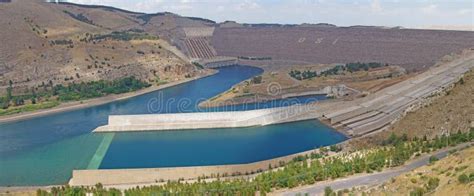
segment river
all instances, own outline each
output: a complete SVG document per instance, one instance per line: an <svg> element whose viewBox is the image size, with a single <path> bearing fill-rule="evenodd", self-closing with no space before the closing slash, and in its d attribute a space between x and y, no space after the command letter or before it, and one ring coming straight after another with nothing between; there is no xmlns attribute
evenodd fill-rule
<svg viewBox="0 0 474 196"><path fill-rule="evenodd" d="M90 133L96 127L106 124L108 115L113 114L137 114L187 112L199 112L198 103L227 90L237 83L262 73L262 69L246 66L221 67L217 74L168 88L135 97L98 106L60 113L16 122L0 124L0 186L17 186L63 184L69 180L74 169L123 168L188 166L246 163L279 157L343 141L347 137L315 120L258 127L231 129L190 130L129 133ZM279 100L271 103L255 104L233 107L232 110L240 110L273 107L286 104L288 100ZM324 96L306 96L295 100L302 102L317 99L324 99ZM210 108L202 111L214 110Z"/></svg>

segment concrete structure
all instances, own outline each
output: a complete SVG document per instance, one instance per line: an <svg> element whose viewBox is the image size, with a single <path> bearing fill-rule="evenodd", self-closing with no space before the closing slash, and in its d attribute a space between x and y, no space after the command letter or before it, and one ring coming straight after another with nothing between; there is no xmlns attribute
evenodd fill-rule
<svg viewBox="0 0 474 196"><path fill-rule="evenodd" d="M443 93L457 82L464 73L474 68L474 55L432 68L428 71L410 79L387 88L363 98L352 101L343 102L337 101L328 101L314 104L293 106L278 108L236 112L201 113L113 116L109 116L109 125L100 127L95 131L125 131L160 130L186 128L207 128L226 127L259 126L269 124L316 118L322 119L356 136L365 134L385 128L400 118L407 112L428 103L432 97ZM273 166L277 165L282 161L286 162L300 155L308 155L315 150L313 150L268 160L245 164L209 166L162 168L128 169L84 170L74 170L69 184L73 186L92 186L100 182L105 185L120 185L153 184L163 180L194 180L199 177L220 174L220 176L230 176L267 170L269 164Z"/></svg>
<svg viewBox="0 0 474 196"><path fill-rule="evenodd" d="M205 37L194 37L192 38L187 38L185 41L185 45L190 58L197 59L210 59L216 56L216 53L214 49L209 43L207 38Z"/></svg>
<svg viewBox="0 0 474 196"><path fill-rule="evenodd" d="M441 66L435 67L415 77L384 89L378 92L361 99L341 104L340 109L334 109L328 112L324 112L324 119L328 120L332 125L349 134L354 136L358 136L362 135L385 128L403 116L405 113L417 108L429 102L431 98L443 93L457 82L463 74L474 67L474 59L472 55L469 58L461 59Z"/></svg>
<svg viewBox="0 0 474 196"><path fill-rule="evenodd" d="M207 68L216 68L228 66L234 65L238 64L238 59L234 57L229 57L217 56L219 57L214 57L210 59L206 59L198 61L197 62Z"/></svg>
<svg viewBox="0 0 474 196"><path fill-rule="evenodd" d="M109 116L109 124L95 129L94 132L111 132L134 131L148 131L167 130L190 129L228 128L239 127L264 126L264 125L281 123L319 118L323 114L316 112L318 104L312 104L310 105L295 105L286 107L234 112L214 112L192 113L160 114L136 115L113 115Z"/></svg>
<svg viewBox="0 0 474 196"><path fill-rule="evenodd" d="M94 169L82 170L74 170L69 185L74 186L93 186L99 183L106 185L118 185L151 184L156 183L162 180L171 180L175 181L180 179L191 180L205 176L209 177L213 175L223 177L239 176L244 177L243 175L268 170L269 166L275 167L279 166L281 162L289 162L294 158L300 156L304 156L319 152L318 148L299 153L277 158L261 161L251 163L227 165L203 166L177 167L163 168L150 168L128 169L102 169L98 170Z"/></svg>
<svg viewBox="0 0 474 196"><path fill-rule="evenodd" d="M193 37L210 37L212 36L215 29L215 27L186 27L182 29L185 33L186 37L190 38Z"/></svg>
<svg viewBox="0 0 474 196"><path fill-rule="evenodd" d="M213 34L215 27L189 27L183 28L184 34L185 32L185 37L184 42L185 50L190 58L195 59L210 59L214 58L217 54L215 50L211 45L209 41Z"/></svg>
<svg viewBox="0 0 474 196"><path fill-rule="evenodd" d="M463 74L474 67L474 55L469 56L431 69L408 80L404 81L362 98L351 101L328 101L303 105L247 111L231 112L189 113L167 114L139 115L110 116L108 125L97 128L94 132L135 131L142 131L188 129L228 128L239 127L259 126L318 118L327 122L347 134L354 136L359 136L385 128L403 116L406 112L426 104L431 98L444 92L460 79Z"/></svg>

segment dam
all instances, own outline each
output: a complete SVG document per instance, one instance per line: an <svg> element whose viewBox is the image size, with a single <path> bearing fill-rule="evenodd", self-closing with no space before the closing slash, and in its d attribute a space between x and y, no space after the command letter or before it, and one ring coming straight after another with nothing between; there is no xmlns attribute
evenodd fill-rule
<svg viewBox="0 0 474 196"><path fill-rule="evenodd" d="M263 126L257 126L242 128L209 129L170 131L92 133L97 127L107 124L110 115L133 115L158 112L148 108L151 99L168 100L186 98L190 104L181 107L176 100L165 107L158 113L165 114L177 113L181 109L192 113L197 111L199 100L211 98L227 90L237 83L262 73L262 69L241 65L218 68L219 72L214 75L127 99L96 106L39 117L16 122L0 123L0 186L21 186L66 184L71 178L74 170L120 169L204 166L228 164L246 164L285 156L341 142L348 138L322 123L313 120ZM238 111L276 107L281 103L276 101L265 104L250 104L232 107L232 111ZM302 102L306 102L310 99L324 99L324 97L313 96L298 99ZM226 108L214 108L210 111L230 111Z"/></svg>
<svg viewBox="0 0 474 196"><path fill-rule="evenodd" d="M221 112L186 113L164 114L134 115L125 115L109 116L108 125L102 126L93 131L98 132L146 131L190 129L227 128L261 126L312 119L318 119L327 121L334 127L351 136L360 136L386 127L401 117L404 113L425 103L429 98L441 93L460 79L464 73L473 68L474 60L472 56L434 67L422 73L409 79L362 98L351 101L327 101L276 108L251 110L247 111Z"/></svg>
<svg viewBox="0 0 474 196"><path fill-rule="evenodd" d="M252 126L262 128L274 126L279 123L297 121L304 119L319 119L353 136L361 136L387 127L408 112L429 103L432 98L443 94L458 82L466 72L471 71L474 66L474 55L470 57L433 67L429 70L409 79L362 98L349 101L328 100L323 102L268 109L262 109L239 112L179 114L168 114L121 116L109 116L109 125L98 128L97 132L111 131L115 132L149 130L148 132L130 133L121 133L130 135L151 134L156 133L171 134L177 132L171 131L151 131L155 130L174 130L184 127L188 129L201 129L205 132L210 130L201 127L237 127ZM77 186L86 185L93 185L98 182L108 185L146 183L153 183L160 179L168 180L185 179L195 179L200 176L215 174L241 174L256 171L264 171L269 164L290 160L296 155L303 155L311 151L302 152L273 159L268 159L260 161L253 161L237 164L222 163L218 165L196 166L176 167L150 167L146 165L142 165L133 169L121 169L124 167L110 165L128 164L128 161L135 162L134 155L147 150L135 147L136 143L125 142L128 146L121 145L120 151L131 149L136 153L129 153L132 157L120 158L116 155L105 161L110 167L102 167L98 170L74 170L69 184ZM209 134L202 139L207 143L219 142L208 138ZM217 129L211 135L220 134L227 132ZM160 136L149 140L161 139L166 140L171 139ZM188 130L188 133L204 133L200 131ZM242 133L247 128L239 128L237 132ZM263 151L267 148L261 148L252 152ZM295 130L291 130L292 133L286 136L295 135ZM244 147L248 141L239 146ZM195 152L198 156L202 156L199 152ZM166 153L165 157L173 157ZM303 122L318 122L309 120ZM198 148L201 144L192 146ZM271 130L274 134L277 130ZM279 140L283 142L289 139ZM236 156L235 153L228 156ZM163 120L168 118L172 120Z"/></svg>
<svg viewBox="0 0 474 196"><path fill-rule="evenodd" d="M115 115L109 116L108 120L109 124L95 129L94 132L107 132L130 131L144 131L165 130L188 129L232 128L243 127L259 126L312 119L319 118L322 114L317 112L317 104L309 104L305 105L295 105L284 107L263 109L244 111L220 112L177 113L169 114L126 115Z"/></svg>

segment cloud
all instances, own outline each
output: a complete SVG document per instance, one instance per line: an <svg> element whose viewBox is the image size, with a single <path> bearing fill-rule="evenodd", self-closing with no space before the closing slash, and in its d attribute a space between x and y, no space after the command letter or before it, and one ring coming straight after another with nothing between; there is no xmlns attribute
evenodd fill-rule
<svg viewBox="0 0 474 196"><path fill-rule="evenodd" d="M374 12L379 13L377 12L382 12L383 10L379 1L380 0L373 0L370 5L371 11Z"/></svg>
<svg viewBox="0 0 474 196"><path fill-rule="evenodd" d="M236 9L239 10L252 10L259 9L261 7L257 2L250 0L245 0L245 1L239 4L238 3Z"/></svg>
<svg viewBox="0 0 474 196"><path fill-rule="evenodd" d="M472 14L472 9L460 9L457 13L460 15L467 15Z"/></svg>
<svg viewBox="0 0 474 196"><path fill-rule="evenodd" d="M436 12L437 11L438 5L436 4L431 4L427 6L421 8L421 11L426 14L432 14Z"/></svg>

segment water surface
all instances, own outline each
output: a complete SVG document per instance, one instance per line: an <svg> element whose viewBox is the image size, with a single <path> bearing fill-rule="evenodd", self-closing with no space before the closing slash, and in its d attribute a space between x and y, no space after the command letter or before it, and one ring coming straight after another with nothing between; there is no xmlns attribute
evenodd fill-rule
<svg viewBox="0 0 474 196"><path fill-rule="evenodd" d="M39 185L60 184L67 183L71 176L73 169L85 169L89 167L114 168L149 167L198 165L242 163L282 156L338 142L346 138L342 135L314 121L308 121L268 126L237 129L216 129L193 131L125 133L111 135L90 133L97 127L106 124L108 115L115 114L136 114L182 112L198 112L197 103L227 90L241 81L262 73L261 69L245 66L234 66L220 69L218 74L176 86L135 97L98 106L10 123L0 124L0 186ZM256 104L252 106L244 107L239 106L235 110L269 107ZM319 95L312 98L323 99Z"/></svg>

